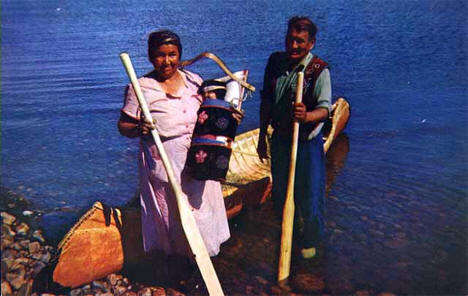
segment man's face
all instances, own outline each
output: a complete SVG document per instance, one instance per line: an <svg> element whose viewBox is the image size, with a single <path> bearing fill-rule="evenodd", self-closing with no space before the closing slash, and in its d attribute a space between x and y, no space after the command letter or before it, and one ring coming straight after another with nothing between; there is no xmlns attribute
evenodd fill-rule
<svg viewBox="0 0 468 296"><path fill-rule="evenodd" d="M301 31L291 30L286 37L286 52L290 60L294 63L298 63L307 55L310 50L314 47L315 39L309 40L309 35L308 31Z"/></svg>

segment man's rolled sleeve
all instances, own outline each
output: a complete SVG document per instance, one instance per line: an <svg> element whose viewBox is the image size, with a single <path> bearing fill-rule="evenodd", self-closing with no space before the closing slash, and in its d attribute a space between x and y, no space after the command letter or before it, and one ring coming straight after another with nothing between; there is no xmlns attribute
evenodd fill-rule
<svg viewBox="0 0 468 296"><path fill-rule="evenodd" d="M330 73L328 69L324 69L321 73L317 79L314 90L314 95L317 99L317 103L316 108L324 108L328 110L328 113L330 116L331 112L331 98L332 94L331 85Z"/></svg>

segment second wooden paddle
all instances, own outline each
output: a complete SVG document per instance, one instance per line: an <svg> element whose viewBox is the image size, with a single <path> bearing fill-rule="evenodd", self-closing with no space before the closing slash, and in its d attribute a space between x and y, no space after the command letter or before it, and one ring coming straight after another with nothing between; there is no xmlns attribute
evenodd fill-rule
<svg viewBox="0 0 468 296"><path fill-rule="evenodd" d="M295 175L297 151L299 131L299 124L296 120L293 125L292 141L291 146L290 159L289 172L285 202L283 212L282 230L279 262L278 271L278 283L281 285L286 281L290 274L291 253L292 247L293 228L295 207L294 202L294 193ZM298 103L302 102L304 73L299 70L298 75L297 88L295 102Z"/></svg>

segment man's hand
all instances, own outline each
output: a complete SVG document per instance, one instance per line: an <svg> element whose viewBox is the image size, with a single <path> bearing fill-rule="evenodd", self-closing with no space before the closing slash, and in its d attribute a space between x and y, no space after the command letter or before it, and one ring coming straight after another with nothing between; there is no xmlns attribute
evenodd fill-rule
<svg viewBox="0 0 468 296"><path fill-rule="evenodd" d="M298 122L301 123L306 123L307 121L307 112L305 104L301 102L302 103L294 103L293 106L293 119Z"/></svg>
<svg viewBox="0 0 468 296"><path fill-rule="evenodd" d="M264 160L269 158L268 155L267 150L266 137L261 135L259 137L257 149L257 152L260 160L261 160L262 163Z"/></svg>

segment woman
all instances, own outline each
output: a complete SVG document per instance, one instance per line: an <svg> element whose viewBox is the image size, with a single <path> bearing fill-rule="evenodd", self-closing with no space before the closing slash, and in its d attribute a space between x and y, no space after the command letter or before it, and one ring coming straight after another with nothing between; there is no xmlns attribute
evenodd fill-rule
<svg viewBox="0 0 468 296"><path fill-rule="evenodd" d="M227 240L230 236L220 183L216 181L199 181L192 178L183 171L194 127L197 120L197 111L202 102L202 96L197 92L203 80L197 75L188 71L179 69L182 48L179 37L171 31L165 30L150 33L148 41L148 56L155 69L151 72L138 80L167 154L171 162L176 178L182 189L194 216L210 257L218 254L221 243ZM182 228L178 214L177 204L156 146L150 134L150 126L144 122L133 87L129 85L126 91L125 99L118 125L121 134L130 138L140 137L139 169L140 181L140 197L142 220L143 243L145 252L150 253L161 251L169 255L193 256L190 249Z"/></svg>

